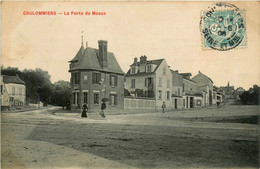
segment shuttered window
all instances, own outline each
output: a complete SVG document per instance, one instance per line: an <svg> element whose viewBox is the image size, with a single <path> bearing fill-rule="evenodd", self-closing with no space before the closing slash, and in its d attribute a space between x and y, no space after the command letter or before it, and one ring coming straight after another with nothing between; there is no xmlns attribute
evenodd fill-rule
<svg viewBox="0 0 260 169"><path fill-rule="evenodd" d="M115 75L110 75L110 86L117 86L118 81L118 77Z"/></svg>
<svg viewBox="0 0 260 169"><path fill-rule="evenodd" d="M93 72L92 75L92 84L100 84L101 78L101 73L97 73Z"/></svg>

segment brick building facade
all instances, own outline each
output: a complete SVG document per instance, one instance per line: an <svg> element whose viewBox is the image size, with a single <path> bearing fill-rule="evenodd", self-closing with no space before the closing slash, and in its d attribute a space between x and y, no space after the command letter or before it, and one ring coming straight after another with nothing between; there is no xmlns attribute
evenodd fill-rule
<svg viewBox="0 0 260 169"><path fill-rule="evenodd" d="M70 61L70 67L69 71L71 74L71 99L70 101L72 109L81 108L83 104L88 104L90 110L93 109L100 109L102 102L102 98L108 98L107 107L109 109L124 109L124 73L118 63L113 53L107 51L107 41L101 40L98 41L99 47L98 49L91 48L87 46L85 49L82 45L75 57Z"/></svg>

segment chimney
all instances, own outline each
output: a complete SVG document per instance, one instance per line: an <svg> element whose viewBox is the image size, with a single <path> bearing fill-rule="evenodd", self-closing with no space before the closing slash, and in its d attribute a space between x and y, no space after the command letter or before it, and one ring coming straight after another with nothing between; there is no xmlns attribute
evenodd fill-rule
<svg viewBox="0 0 260 169"><path fill-rule="evenodd" d="M140 59L140 64L146 64L147 62L147 58L144 54L144 56L141 56Z"/></svg>
<svg viewBox="0 0 260 169"><path fill-rule="evenodd" d="M98 41L99 45L99 62L102 68L107 67L107 41L101 40Z"/></svg>
<svg viewBox="0 0 260 169"><path fill-rule="evenodd" d="M138 62L138 58L136 56L134 59L134 64L137 64Z"/></svg>
<svg viewBox="0 0 260 169"><path fill-rule="evenodd" d="M178 73L178 70L176 70L174 71Z"/></svg>

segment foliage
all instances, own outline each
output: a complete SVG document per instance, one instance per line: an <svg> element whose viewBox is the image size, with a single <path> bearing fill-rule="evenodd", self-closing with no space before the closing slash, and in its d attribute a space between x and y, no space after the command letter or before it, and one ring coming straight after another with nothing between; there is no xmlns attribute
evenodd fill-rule
<svg viewBox="0 0 260 169"><path fill-rule="evenodd" d="M70 83L66 81L61 80L63 81L59 81L55 83L54 84L54 89L52 94L51 99L52 104L60 106L64 106L67 105L70 99Z"/></svg>
<svg viewBox="0 0 260 169"><path fill-rule="evenodd" d="M255 85L254 84L253 88L251 88L247 91L243 92L240 96L240 98L243 104L250 104L259 105L259 90L260 90L259 86Z"/></svg>
<svg viewBox="0 0 260 169"><path fill-rule="evenodd" d="M126 89L124 89L124 96L131 96L130 92Z"/></svg>
<svg viewBox="0 0 260 169"><path fill-rule="evenodd" d="M148 89L148 97L150 98L154 98L155 97L154 90L152 89Z"/></svg>
<svg viewBox="0 0 260 169"><path fill-rule="evenodd" d="M136 96L139 97L144 97L144 91L141 89L135 89Z"/></svg>

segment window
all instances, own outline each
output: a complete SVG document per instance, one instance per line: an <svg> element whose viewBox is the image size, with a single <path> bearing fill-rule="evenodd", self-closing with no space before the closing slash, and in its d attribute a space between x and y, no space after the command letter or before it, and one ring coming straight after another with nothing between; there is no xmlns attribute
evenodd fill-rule
<svg viewBox="0 0 260 169"><path fill-rule="evenodd" d="M151 72L151 65L148 65L147 68L147 72Z"/></svg>
<svg viewBox="0 0 260 169"><path fill-rule="evenodd" d="M151 78L145 78L145 87L151 88L152 90L153 86L153 79Z"/></svg>
<svg viewBox="0 0 260 169"><path fill-rule="evenodd" d="M100 84L101 80L101 75L102 74L93 72L92 75L92 84Z"/></svg>
<svg viewBox="0 0 260 169"><path fill-rule="evenodd" d="M94 104L99 104L99 93L94 93Z"/></svg>
<svg viewBox="0 0 260 169"><path fill-rule="evenodd" d="M166 98L168 100L170 100L170 91L167 91Z"/></svg>
<svg viewBox="0 0 260 169"><path fill-rule="evenodd" d="M15 95L15 87L12 87L12 95Z"/></svg>
<svg viewBox="0 0 260 169"><path fill-rule="evenodd" d="M84 103L88 103L88 93L87 92L83 92L84 102Z"/></svg>
<svg viewBox="0 0 260 169"><path fill-rule="evenodd" d="M74 84L79 84L80 82L79 73L75 73L73 74L74 80Z"/></svg>
<svg viewBox="0 0 260 169"><path fill-rule="evenodd" d="M131 74L135 74L136 72L136 67L132 67L131 70Z"/></svg>
<svg viewBox="0 0 260 169"><path fill-rule="evenodd" d="M78 105L79 97L79 96L78 92L74 92L73 95L73 103L74 105Z"/></svg>
<svg viewBox="0 0 260 169"><path fill-rule="evenodd" d="M162 91L160 89L158 92L158 99L162 99Z"/></svg>
<svg viewBox="0 0 260 169"><path fill-rule="evenodd" d="M171 80L167 79L167 88L170 88L170 81Z"/></svg>
<svg viewBox="0 0 260 169"><path fill-rule="evenodd" d="M110 86L117 86L117 76L115 75L110 75Z"/></svg>
<svg viewBox="0 0 260 169"><path fill-rule="evenodd" d="M161 87L162 85L162 79L163 78L159 77L159 85L157 86Z"/></svg>
<svg viewBox="0 0 260 169"><path fill-rule="evenodd" d="M180 96L180 88L178 88L178 96Z"/></svg>
<svg viewBox="0 0 260 169"><path fill-rule="evenodd" d="M166 67L164 67L163 70L163 75L166 75Z"/></svg>
<svg viewBox="0 0 260 169"><path fill-rule="evenodd" d="M131 79L131 88L135 88L135 79Z"/></svg>
<svg viewBox="0 0 260 169"><path fill-rule="evenodd" d="M110 105L117 105L117 95L115 94L111 94L110 97Z"/></svg>

